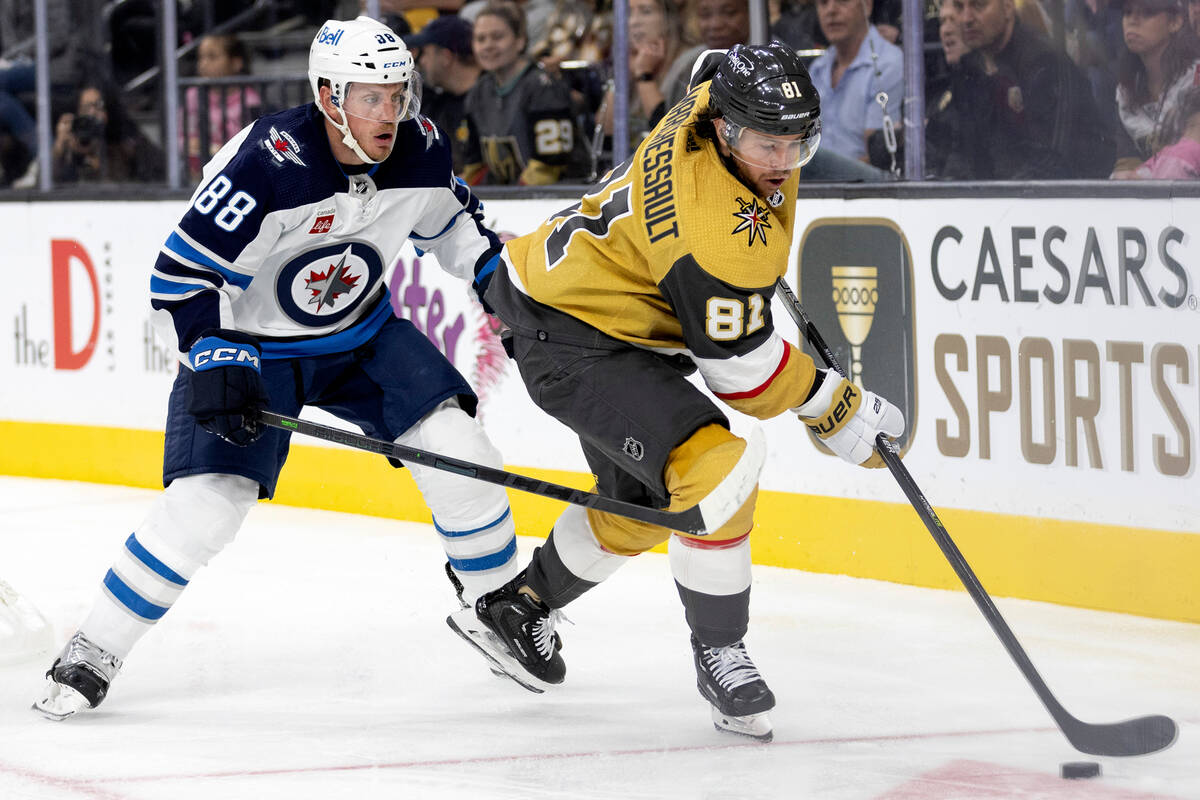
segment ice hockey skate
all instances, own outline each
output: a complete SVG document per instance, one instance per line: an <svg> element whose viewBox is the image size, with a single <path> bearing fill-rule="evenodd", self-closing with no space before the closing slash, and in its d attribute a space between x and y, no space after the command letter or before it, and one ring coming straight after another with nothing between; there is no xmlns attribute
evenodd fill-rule
<svg viewBox="0 0 1200 800"><path fill-rule="evenodd" d="M535 693L540 693L562 682L565 676L565 664L558 651L561 647L561 639L553 630L562 614L535 599L525 586L525 572L497 590L479 597L474 608L467 608L450 615L446 623L482 654L492 665L521 686Z"/></svg>
<svg viewBox="0 0 1200 800"><path fill-rule="evenodd" d="M51 720L60 721L79 712L97 707L104 699L111 684L122 666L121 660L92 642L78 631L66 644L46 674L46 682L42 694L34 703L33 707Z"/></svg>
<svg viewBox="0 0 1200 800"><path fill-rule="evenodd" d="M712 717L716 729L750 737L763 742L770 742L774 736L768 714L775 704L775 698L750 658L742 641L723 647L706 647L693 635L691 639L697 675L697 686L701 694L712 706Z"/></svg>

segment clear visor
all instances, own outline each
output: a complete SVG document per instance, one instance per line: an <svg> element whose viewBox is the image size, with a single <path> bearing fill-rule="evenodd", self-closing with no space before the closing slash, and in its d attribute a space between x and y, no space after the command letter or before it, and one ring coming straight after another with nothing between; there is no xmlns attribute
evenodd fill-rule
<svg viewBox="0 0 1200 800"><path fill-rule="evenodd" d="M807 133L787 136L774 136L731 123L725 120L723 137L736 159L756 168L779 171L789 171L805 165L814 156L820 142L820 124L818 119Z"/></svg>
<svg viewBox="0 0 1200 800"><path fill-rule="evenodd" d="M372 122L383 123L397 123L413 118L419 113L421 89L418 73L414 72L411 79L406 83L377 84L351 83L347 86L346 95L341 108L347 115Z"/></svg>

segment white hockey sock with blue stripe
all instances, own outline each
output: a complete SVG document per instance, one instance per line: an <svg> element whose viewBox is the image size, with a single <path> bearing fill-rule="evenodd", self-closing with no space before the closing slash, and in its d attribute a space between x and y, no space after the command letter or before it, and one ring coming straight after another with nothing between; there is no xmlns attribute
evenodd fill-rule
<svg viewBox="0 0 1200 800"><path fill-rule="evenodd" d="M434 524L452 569L464 586L463 600L471 605L479 595L497 588L515 577L520 568L516 559L517 547L511 510L505 505L503 513L484 525L475 527L447 526L435 515Z"/></svg>
<svg viewBox="0 0 1200 800"><path fill-rule="evenodd" d="M171 608L196 572L233 539L247 512L257 500L258 483L238 475L191 475L175 480L157 499L145 520L125 542L112 566L103 578L99 597L80 630L97 645L124 660L138 640Z"/></svg>

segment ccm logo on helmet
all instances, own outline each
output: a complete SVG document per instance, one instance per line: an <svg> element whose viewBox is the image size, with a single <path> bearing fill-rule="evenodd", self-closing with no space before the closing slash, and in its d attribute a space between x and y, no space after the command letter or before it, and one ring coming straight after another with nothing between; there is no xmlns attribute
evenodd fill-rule
<svg viewBox="0 0 1200 800"><path fill-rule="evenodd" d="M200 351L193 356L193 369L198 371L208 367L230 364L245 364L256 369L260 367L259 358L249 349L227 346L223 346Z"/></svg>
<svg viewBox="0 0 1200 800"><path fill-rule="evenodd" d="M382 69L397 68L404 66L404 62L397 61L399 62L391 62L383 64Z"/></svg>
<svg viewBox="0 0 1200 800"><path fill-rule="evenodd" d="M332 30L327 26L322 28L315 43L320 44L337 45L344 32L344 29L338 29Z"/></svg>

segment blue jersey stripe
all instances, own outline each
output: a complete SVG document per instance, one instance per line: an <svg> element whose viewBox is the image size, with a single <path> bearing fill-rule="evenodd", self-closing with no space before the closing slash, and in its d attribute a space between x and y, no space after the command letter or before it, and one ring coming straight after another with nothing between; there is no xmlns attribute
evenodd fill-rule
<svg viewBox="0 0 1200 800"><path fill-rule="evenodd" d="M166 580L182 587L187 585L188 581L171 569L146 549L136 538L136 534L132 534L124 544L131 554L154 572Z"/></svg>
<svg viewBox="0 0 1200 800"><path fill-rule="evenodd" d="M482 526L473 529L461 531L452 531L445 529L438 524L436 518L434 518L434 524L437 531L443 536L448 538L463 537L472 535L496 526L508 518L511 513L511 508L506 508L504 512L496 519Z"/></svg>
<svg viewBox="0 0 1200 800"><path fill-rule="evenodd" d="M330 354L350 351L364 344L379 331L392 313L392 309L385 296L374 311L355 325L338 333L317 338L294 341L261 341L262 357L268 359L294 358Z"/></svg>
<svg viewBox="0 0 1200 800"><path fill-rule="evenodd" d="M214 288L210 285L177 283L160 278L156 276L152 276L150 282L150 292L158 294L185 294L194 291Z"/></svg>
<svg viewBox="0 0 1200 800"><path fill-rule="evenodd" d="M155 621L162 617L168 609L150 602L138 594L126 584L110 569L103 580L103 584L116 599L136 615L150 621Z"/></svg>
<svg viewBox="0 0 1200 800"><path fill-rule="evenodd" d="M456 213L443 228L443 229L433 236L423 236L413 232L410 233L410 238L415 240L428 241L434 240L448 232L460 215L467 213L465 209Z"/></svg>
<svg viewBox="0 0 1200 800"><path fill-rule="evenodd" d="M197 250L189 244L176 232L172 232L164 246L171 251L186 259L203 265L218 273L228 281L238 287L244 289L250 285L253 277L235 272L219 264L213 259Z"/></svg>
<svg viewBox="0 0 1200 800"><path fill-rule="evenodd" d="M517 549L516 538L512 537L506 547L495 553L475 558L461 559L450 557L448 559L452 567L461 572L477 572L492 569L506 564L515 556Z"/></svg>

